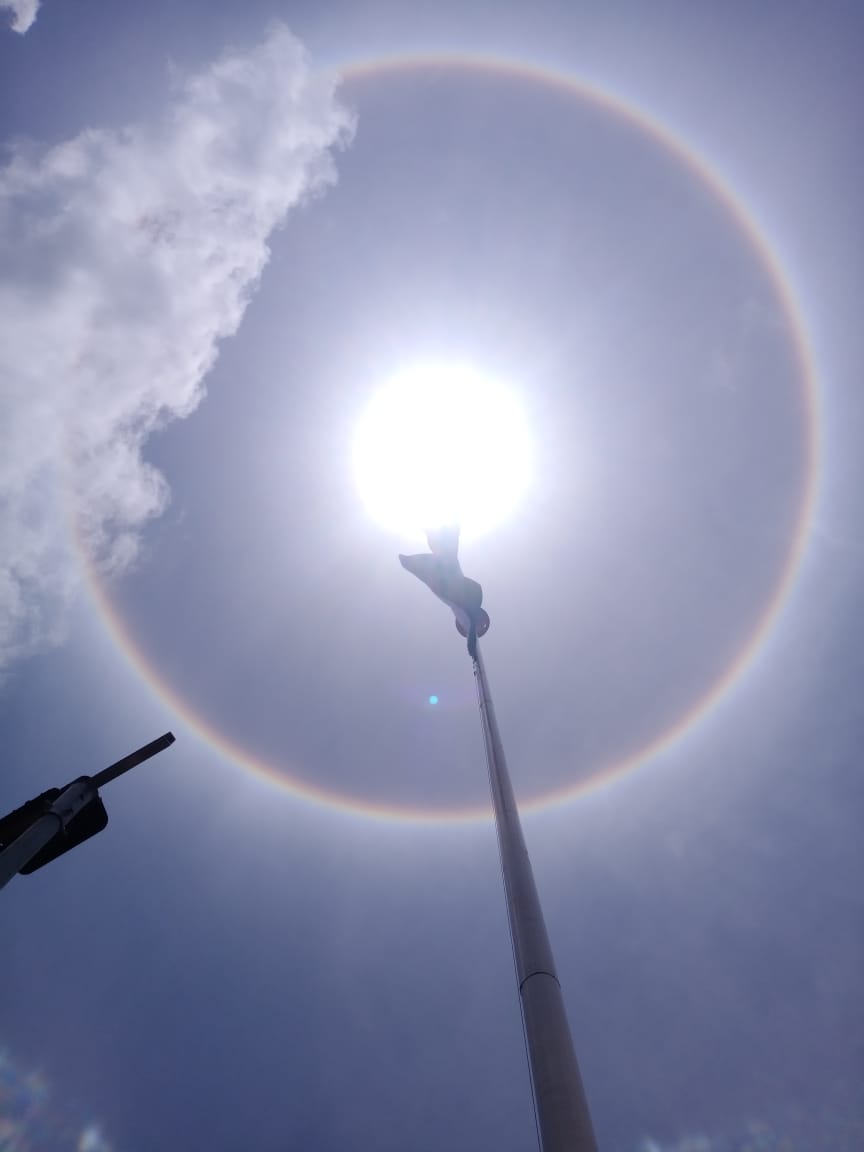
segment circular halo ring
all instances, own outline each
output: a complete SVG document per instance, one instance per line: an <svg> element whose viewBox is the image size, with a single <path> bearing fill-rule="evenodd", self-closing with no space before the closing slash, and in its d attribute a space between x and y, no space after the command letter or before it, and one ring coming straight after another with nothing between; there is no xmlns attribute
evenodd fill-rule
<svg viewBox="0 0 864 1152"><path fill-rule="evenodd" d="M724 671L681 717L646 744L575 783L540 794L519 805L523 811L537 811L569 802L611 783L656 758L708 716L752 664L776 624L789 597L808 546L818 490L821 459L821 418L816 370L807 335L792 289L774 252L741 201L701 156L649 115L604 90L595 88L564 72L504 57L438 53L373 58L347 63L333 70L345 81L360 80L427 70L492 76L541 86L584 101L635 127L693 175L735 223L757 257L783 310L802 384L805 437L801 496L781 572L754 626ZM314 784L302 776L256 756L223 733L170 689L138 648L128 626L114 606L75 531L75 544L94 604L115 643L152 690L209 745L224 756L307 802L382 821L426 823L473 823L492 819L489 804L449 809L377 803Z"/></svg>

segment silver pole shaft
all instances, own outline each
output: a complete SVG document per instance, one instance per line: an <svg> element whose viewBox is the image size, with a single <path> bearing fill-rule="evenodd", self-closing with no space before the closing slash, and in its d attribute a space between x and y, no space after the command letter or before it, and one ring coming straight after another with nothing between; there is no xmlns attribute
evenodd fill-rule
<svg viewBox="0 0 864 1152"><path fill-rule="evenodd" d="M61 831L62 825L60 818L49 811L38 819L21 835L0 853L0 890L4 887L27 863Z"/></svg>
<svg viewBox="0 0 864 1152"><path fill-rule="evenodd" d="M85 777L68 785L44 814L40 816L16 839L0 852L0 890L44 847L57 835L61 834L71 820L97 793L92 779Z"/></svg>
<svg viewBox="0 0 864 1152"><path fill-rule="evenodd" d="M542 1152L597 1152L592 1123L566 1015L565 1008L502 745L485 670L478 646L474 667L500 855L536 1116Z"/></svg>

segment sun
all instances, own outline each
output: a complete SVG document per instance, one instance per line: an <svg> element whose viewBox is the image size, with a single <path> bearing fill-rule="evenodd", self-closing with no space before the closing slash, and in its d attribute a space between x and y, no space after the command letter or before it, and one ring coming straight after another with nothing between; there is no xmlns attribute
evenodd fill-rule
<svg viewBox="0 0 864 1152"><path fill-rule="evenodd" d="M421 538L426 529L453 523L459 524L463 538L475 538L490 531L514 512L529 485L531 466L530 440L527 425L514 392L468 367L456 365L424 365L405 370L391 379L374 395L357 428L354 443L354 464L358 489L372 517L384 528L407 537Z"/></svg>

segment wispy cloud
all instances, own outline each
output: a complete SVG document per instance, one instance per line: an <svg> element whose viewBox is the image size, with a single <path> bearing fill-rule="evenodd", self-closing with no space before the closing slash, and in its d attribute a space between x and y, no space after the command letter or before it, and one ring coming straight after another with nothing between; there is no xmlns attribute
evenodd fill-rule
<svg viewBox="0 0 864 1152"><path fill-rule="evenodd" d="M102 1134L100 1129L95 1125L88 1125L80 1134L77 1146L77 1152L112 1152L111 1146L107 1143Z"/></svg>
<svg viewBox="0 0 864 1152"><path fill-rule="evenodd" d="M140 455L151 431L193 411L203 396L202 381L217 355L218 341L236 330L269 255L268 239L292 207L335 180L332 150L348 142L354 125L331 80L313 73L301 45L283 25L275 25L263 43L249 51L230 51L200 73L176 77L172 104L161 120L116 131L87 130L57 147L17 146L0 179L0 665L61 637L64 610L77 585L68 525L73 521L104 564L122 566L134 555L141 526L164 508L168 496L164 480Z"/></svg>
<svg viewBox="0 0 864 1152"><path fill-rule="evenodd" d="M12 29L21 34L26 33L35 21L40 5L40 0L0 0L0 10L8 10L12 13L11 24Z"/></svg>

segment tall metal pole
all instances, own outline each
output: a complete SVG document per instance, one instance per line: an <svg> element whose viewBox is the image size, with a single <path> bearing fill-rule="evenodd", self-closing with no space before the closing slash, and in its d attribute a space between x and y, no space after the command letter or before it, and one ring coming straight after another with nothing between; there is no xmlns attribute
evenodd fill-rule
<svg viewBox="0 0 864 1152"><path fill-rule="evenodd" d="M472 652L509 922L538 1130L542 1152L596 1152L596 1142L555 966L504 754L482 657L476 641Z"/></svg>

